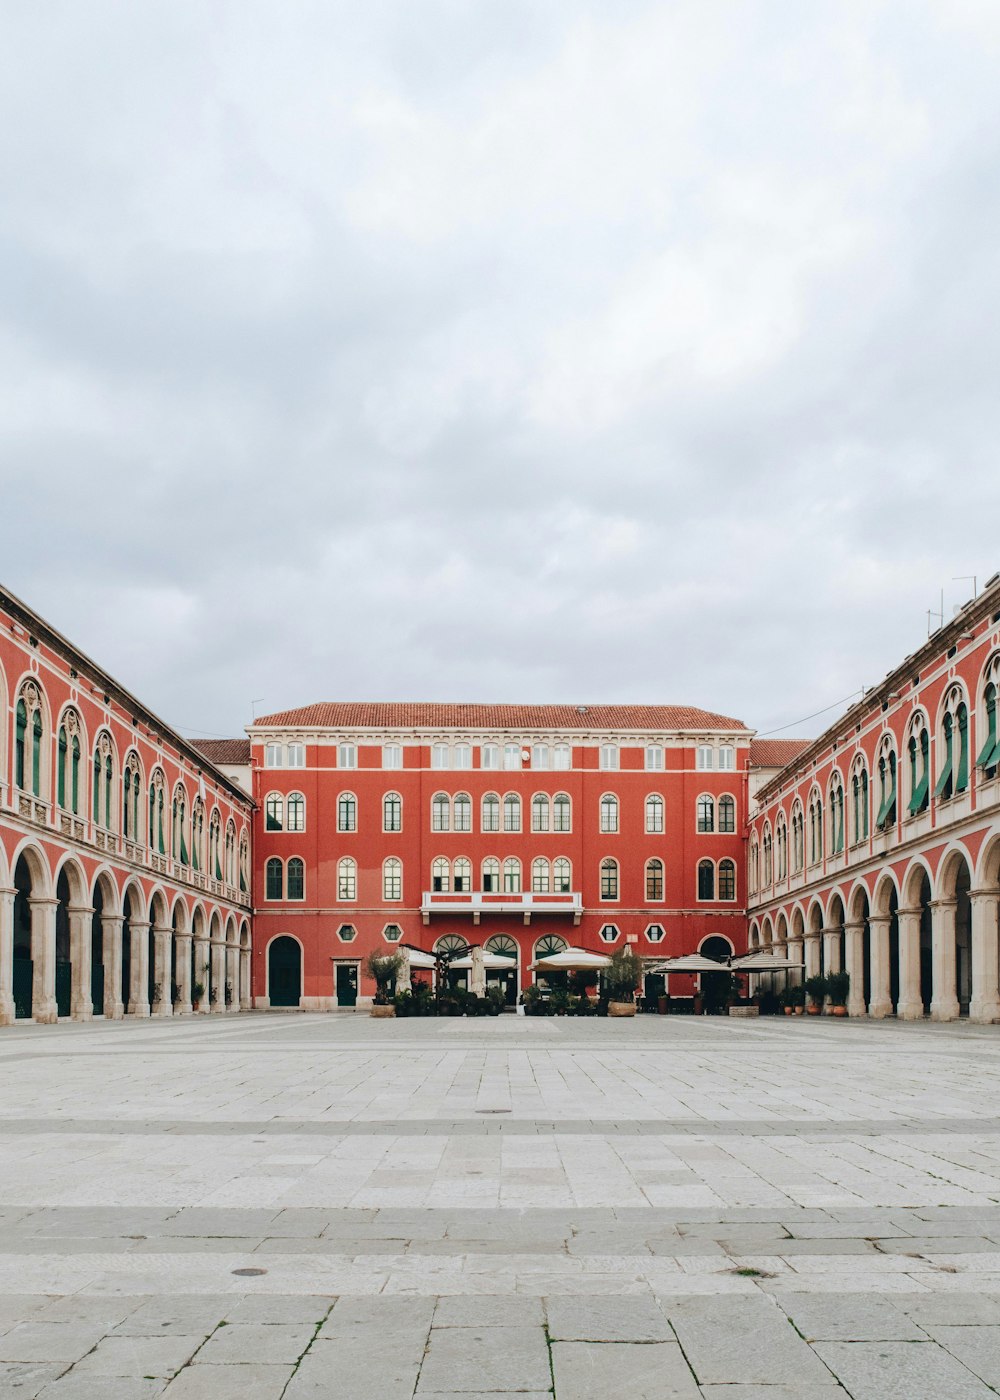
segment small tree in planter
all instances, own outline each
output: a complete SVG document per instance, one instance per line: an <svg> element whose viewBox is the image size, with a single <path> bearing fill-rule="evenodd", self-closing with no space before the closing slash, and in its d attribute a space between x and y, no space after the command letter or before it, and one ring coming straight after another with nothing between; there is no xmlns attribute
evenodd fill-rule
<svg viewBox="0 0 1000 1400"><path fill-rule="evenodd" d="M380 953L377 949L369 952L362 965L364 975L376 982L376 993L371 1012L372 1016L390 1017L395 1015L395 1008L390 989L403 968L403 956L397 952Z"/></svg>
<svg viewBox="0 0 1000 1400"><path fill-rule="evenodd" d="M808 1014L819 1014L823 1002L827 994L828 988L827 977L816 975L806 979L804 985L805 992L809 999Z"/></svg>
<svg viewBox="0 0 1000 1400"><path fill-rule="evenodd" d="M850 987L850 977L847 972L841 971L830 975L827 980L827 988L834 1016L846 1016L846 1003Z"/></svg>
<svg viewBox="0 0 1000 1400"><path fill-rule="evenodd" d="M623 947L612 953L608 967L604 971L604 986L608 1001L608 1016L635 1016L635 993L642 979L642 963L629 947Z"/></svg>
<svg viewBox="0 0 1000 1400"><path fill-rule="evenodd" d="M805 990L802 984L793 984L786 989L785 996L787 1000L787 1004L793 1008L794 1013L800 1015L804 1013L805 997Z"/></svg>
<svg viewBox="0 0 1000 1400"><path fill-rule="evenodd" d="M194 981L192 988L192 1000L193 1010L198 1011L205 992L204 984L200 981Z"/></svg>

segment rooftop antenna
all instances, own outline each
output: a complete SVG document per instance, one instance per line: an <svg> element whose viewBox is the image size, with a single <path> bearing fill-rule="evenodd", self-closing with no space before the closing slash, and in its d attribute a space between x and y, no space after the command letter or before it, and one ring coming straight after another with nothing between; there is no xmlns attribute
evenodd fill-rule
<svg viewBox="0 0 1000 1400"><path fill-rule="evenodd" d="M929 638L937 628L931 628L931 622L932 618L936 618L938 622L938 627L943 627L944 617L944 590L942 587L940 597L940 610L937 612L931 609L927 609L927 626L928 630L927 634Z"/></svg>
<svg viewBox="0 0 1000 1400"><path fill-rule="evenodd" d="M252 715L252 721L255 722L256 717L255 708L258 703L262 703L266 697L258 697L251 701Z"/></svg>
<svg viewBox="0 0 1000 1400"><path fill-rule="evenodd" d="M974 585L973 599L975 600L978 596L978 575L970 575L968 576L953 576L952 581L972 581Z"/></svg>

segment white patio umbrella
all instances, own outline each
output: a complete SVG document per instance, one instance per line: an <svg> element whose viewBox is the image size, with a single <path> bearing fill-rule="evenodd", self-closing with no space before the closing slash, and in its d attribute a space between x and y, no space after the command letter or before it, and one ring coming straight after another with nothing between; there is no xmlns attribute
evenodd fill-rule
<svg viewBox="0 0 1000 1400"><path fill-rule="evenodd" d="M509 971L515 969L517 965L514 959L487 951L482 951L482 961L484 969L489 971L502 970ZM450 969L470 970L474 967L473 954L476 950L474 952L453 960L449 965Z"/></svg>
<svg viewBox="0 0 1000 1400"><path fill-rule="evenodd" d="M719 962L697 953L693 953L663 960L646 968L647 972L671 974L723 972L729 970L728 964Z"/></svg>
<svg viewBox="0 0 1000 1400"><path fill-rule="evenodd" d="M436 966L436 961L433 955L417 949L405 948L400 950L407 955L410 967L427 970L433 970Z"/></svg>
<svg viewBox="0 0 1000 1400"><path fill-rule="evenodd" d="M610 965L610 957L573 946L569 946L561 952L543 957L530 964L530 969L543 971L602 970Z"/></svg>
<svg viewBox="0 0 1000 1400"><path fill-rule="evenodd" d="M762 972L787 971L801 968L802 964L796 961L782 958L774 958L771 954L758 950L733 959L730 965L732 970L743 972Z"/></svg>

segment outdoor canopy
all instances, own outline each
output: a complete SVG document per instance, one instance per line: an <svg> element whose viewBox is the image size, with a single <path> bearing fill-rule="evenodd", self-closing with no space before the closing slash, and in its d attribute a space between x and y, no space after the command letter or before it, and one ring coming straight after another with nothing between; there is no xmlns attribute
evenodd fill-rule
<svg viewBox="0 0 1000 1400"><path fill-rule="evenodd" d="M609 966L610 958L602 954L590 952L581 948L569 946L561 952L540 958L530 965L530 969L543 971L602 970Z"/></svg>
<svg viewBox="0 0 1000 1400"><path fill-rule="evenodd" d="M411 968L429 970L436 968L436 960L433 955L414 948L403 947L400 951L406 955Z"/></svg>
<svg viewBox="0 0 1000 1400"><path fill-rule="evenodd" d="M765 952L759 950L733 959L730 965L731 970L743 972L759 971L763 972L784 971L799 969L803 967L802 963L782 958L775 958Z"/></svg>
<svg viewBox="0 0 1000 1400"><path fill-rule="evenodd" d="M482 965L487 970L516 970L517 964L515 959L488 951L484 951L482 955ZM471 952L463 956L452 960L448 966L448 970L470 970L473 966L473 958Z"/></svg>
<svg viewBox="0 0 1000 1400"><path fill-rule="evenodd" d="M673 974L724 972L729 970L729 965L706 957L700 954L694 953L664 960L647 966L645 972Z"/></svg>

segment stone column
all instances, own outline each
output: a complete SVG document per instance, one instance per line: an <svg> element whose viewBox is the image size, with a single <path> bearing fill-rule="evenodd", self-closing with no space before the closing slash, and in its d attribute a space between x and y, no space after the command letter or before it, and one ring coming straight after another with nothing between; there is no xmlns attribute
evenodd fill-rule
<svg viewBox="0 0 1000 1400"><path fill-rule="evenodd" d="M824 928L822 933L824 953L824 969L826 977L841 970L841 945L840 940L843 929L838 925ZM832 1006L831 998L828 994L824 999L824 1011L829 1011Z"/></svg>
<svg viewBox="0 0 1000 1400"><path fill-rule="evenodd" d="M94 910L88 907L69 907L68 912L72 973L71 1018L78 1021L90 1021L93 1016L92 991L92 922Z"/></svg>
<svg viewBox="0 0 1000 1400"><path fill-rule="evenodd" d="M111 1020L123 1019L124 1014L124 1005L121 996L123 919L121 915L101 914L104 976L104 1018Z"/></svg>
<svg viewBox="0 0 1000 1400"><path fill-rule="evenodd" d="M237 948L235 944L227 943L225 949L225 957L226 983L232 988L232 1001L224 1008L233 1015L239 1012L239 994Z"/></svg>
<svg viewBox="0 0 1000 1400"><path fill-rule="evenodd" d="M957 1020L960 1011L956 988L957 973L956 964L956 920L957 898L931 901L932 923L932 950L933 984L931 1008L931 1019L937 1021Z"/></svg>
<svg viewBox="0 0 1000 1400"><path fill-rule="evenodd" d="M924 1008L921 996L920 973L920 948L921 910L919 906L897 909L899 940L899 1000L897 1006L897 1018L904 1020L923 1019Z"/></svg>
<svg viewBox="0 0 1000 1400"><path fill-rule="evenodd" d="M0 1026L13 1024L16 1018L13 994L13 921L16 892L14 888L2 887L0 891Z"/></svg>
<svg viewBox="0 0 1000 1400"><path fill-rule="evenodd" d="M59 899L46 897L28 897L31 914L31 943L33 966L32 1019L39 1023L50 1024L57 1022L58 1016L55 994L56 915L59 904Z"/></svg>
<svg viewBox="0 0 1000 1400"><path fill-rule="evenodd" d="M849 1016L858 1017L866 1015L866 1006L864 998L864 921L845 923L845 937L846 969L850 978L847 1008Z"/></svg>
<svg viewBox="0 0 1000 1400"><path fill-rule="evenodd" d="M127 1014L141 1018L148 1018L150 1014L148 995L149 969L148 962L148 945L149 923L131 921L130 926L131 947L129 1000Z"/></svg>
<svg viewBox="0 0 1000 1400"><path fill-rule="evenodd" d="M209 943L207 937L194 936L194 978L196 982L201 982L204 989L201 999L201 1010L207 1011L209 994L208 977L206 970L209 962ZM194 998L194 990L192 986L192 998Z"/></svg>
<svg viewBox="0 0 1000 1400"><path fill-rule="evenodd" d="M250 950L242 947L239 952L240 982L240 995L239 1004L240 1010L246 1012L252 1010L251 981L251 963Z"/></svg>
<svg viewBox="0 0 1000 1400"><path fill-rule="evenodd" d="M216 998L214 1002L210 1002L210 1012L220 1014L225 1012L224 988L225 974L225 944L219 940L211 940L211 976L212 988L216 993Z"/></svg>
<svg viewBox="0 0 1000 1400"><path fill-rule="evenodd" d="M890 944L889 931L891 919L889 915L869 916L871 971L871 999L868 1015L873 1018L884 1018L892 1013L890 969Z"/></svg>
<svg viewBox="0 0 1000 1400"><path fill-rule="evenodd" d="M154 1001L151 1011L153 1016L171 1016L173 1012L171 996L171 942L173 934L171 927L154 927L154 971L153 975L154 985L159 987L159 998Z"/></svg>
<svg viewBox="0 0 1000 1400"><path fill-rule="evenodd" d="M820 932L807 932L805 936L805 979L818 975L820 971Z"/></svg>
<svg viewBox="0 0 1000 1400"><path fill-rule="evenodd" d="M1000 906L1000 892L994 890L976 889L970 891L971 923L972 992L969 1014L971 1020L986 1023L1000 1022L1000 951L998 947L998 910Z"/></svg>
<svg viewBox="0 0 1000 1400"><path fill-rule="evenodd" d="M191 947L192 939L190 933L174 933L176 955L178 1000L173 1009L175 1015L191 1014L192 1009L191 986Z"/></svg>

